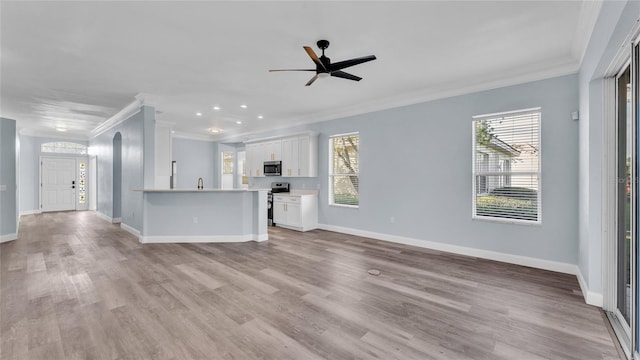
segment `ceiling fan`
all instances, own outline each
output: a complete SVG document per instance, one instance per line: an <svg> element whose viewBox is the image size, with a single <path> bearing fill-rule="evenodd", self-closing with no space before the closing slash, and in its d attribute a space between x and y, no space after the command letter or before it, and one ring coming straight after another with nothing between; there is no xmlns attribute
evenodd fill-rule
<svg viewBox="0 0 640 360"><path fill-rule="evenodd" d="M359 81L363 78L342 71L342 69L377 59L374 55L372 55L331 63L330 58L326 57L323 51L328 48L330 44L328 40L317 40L317 46L322 50L322 54L319 58L312 48L307 46L303 46L308 55L309 55L316 65L316 69L292 69L270 70L270 72L287 71L315 71L316 75L311 78L306 84L306 86L310 86L316 79L332 76L357 81Z"/></svg>

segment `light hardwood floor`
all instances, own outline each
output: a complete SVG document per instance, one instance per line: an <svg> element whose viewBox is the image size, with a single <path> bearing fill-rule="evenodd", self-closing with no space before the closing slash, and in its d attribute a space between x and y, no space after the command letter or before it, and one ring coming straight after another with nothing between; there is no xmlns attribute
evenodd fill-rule
<svg viewBox="0 0 640 360"><path fill-rule="evenodd" d="M465 359L620 359L599 309L585 305L575 277L567 275L318 230L304 233L273 228L268 242L233 244L139 244L136 238L89 212L67 212L22 216L19 240L0 245L1 273L0 315L1 347L0 359L13 359ZM381 270L379 277L367 274L369 268Z"/></svg>

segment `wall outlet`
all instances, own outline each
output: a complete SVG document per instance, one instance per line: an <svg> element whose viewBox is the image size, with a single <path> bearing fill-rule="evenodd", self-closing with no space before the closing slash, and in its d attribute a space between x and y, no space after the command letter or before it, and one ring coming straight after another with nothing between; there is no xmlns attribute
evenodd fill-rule
<svg viewBox="0 0 640 360"><path fill-rule="evenodd" d="M7 189L7 185L0 185L0 191L6 191Z"/></svg>
<svg viewBox="0 0 640 360"><path fill-rule="evenodd" d="M389 220L391 224L392 223L395 223L395 217L393 216L391 216Z"/></svg>
<svg viewBox="0 0 640 360"><path fill-rule="evenodd" d="M198 217L193 217L193 223L196 224L198 223Z"/></svg>

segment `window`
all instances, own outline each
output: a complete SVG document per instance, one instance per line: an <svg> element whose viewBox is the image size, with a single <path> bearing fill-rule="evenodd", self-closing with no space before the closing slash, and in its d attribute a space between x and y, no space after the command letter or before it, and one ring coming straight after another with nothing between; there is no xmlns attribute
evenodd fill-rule
<svg viewBox="0 0 640 360"><path fill-rule="evenodd" d="M85 204L86 198L86 163L84 162L80 162L79 165L78 188L78 203L81 204Z"/></svg>
<svg viewBox="0 0 640 360"><path fill-rule="evenodd" d="M540 108L512 112L478 116L473 117L472 136L474 156L472 167L473 179L473 218L536 223L541 223L541 194L540 137L541 115Z"/></svg>
<svg viewBox="0 0 640 360"><path fill-rule="evenodd" d="M87 146L82 144L67 142L50 142L41 144L41 152L50 153L78 154L83 155L87 154Z"/></svg>
<svg viewBox="0 0 640 360"><path fill-rule="evenodd" d="M329 173L330 195L329 204L336 205L358 207L359 203L359 134L350 134L331 136L329 147L330 169Z"/></svg>
<svg viewBox="0 0 640 360"><path fill-rule="evenodd" d="M234 156L234 152L230 151L224 151L223 154L223 174L233 174Z"/></svg>

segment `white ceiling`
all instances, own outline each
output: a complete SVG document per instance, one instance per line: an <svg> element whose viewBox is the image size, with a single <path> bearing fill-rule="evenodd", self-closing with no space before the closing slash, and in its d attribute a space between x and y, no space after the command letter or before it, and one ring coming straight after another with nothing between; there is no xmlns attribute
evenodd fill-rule
<svg viewBox="0 0 640 360"><path fill-rule="evenodd" d="M18 120L22 133L45 135L54 134L56 125L69 128L64 137L89 138L93 130L133 101L136 94L143 93L146 101L157 109L157 120L173 123L177 134L215 139L377 110L431 99L576 72L602 3L587 1L539 1L319 2L121 2L4 2L0 4L1 64L1 116ZM333 62L373 54L379 59L344 70L364 78L359 82L335 78L320 79L308 88L304 86L314 73L292 72L268 73L269 69L315 67L301 46L311 46L320 54L315 44L318 39L328 39L332 43L325 53ZM213 137L207 130L218 126L226 132Z"/></svg>

